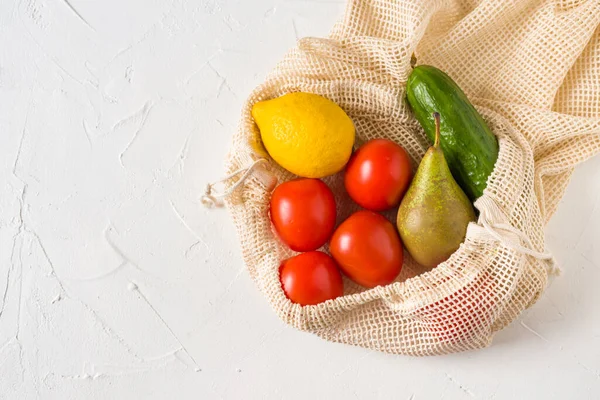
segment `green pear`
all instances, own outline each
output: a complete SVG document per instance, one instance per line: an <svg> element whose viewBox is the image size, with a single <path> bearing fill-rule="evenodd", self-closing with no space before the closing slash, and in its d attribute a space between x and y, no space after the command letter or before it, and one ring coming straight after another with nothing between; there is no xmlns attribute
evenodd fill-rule
<svg viewBox="0 0 600 400"><path fill-rule="evenodd" d="M397 218L397 226L404 245L415 261L426 267L432 268L446 260L457 250L464 239L469 222L475 221L475 213L471 202L452 176L440 145L440 116L437 112L433 114L435 121L436 133L434 145L428 149L421 162L413 180L399 207Z"/></svg>

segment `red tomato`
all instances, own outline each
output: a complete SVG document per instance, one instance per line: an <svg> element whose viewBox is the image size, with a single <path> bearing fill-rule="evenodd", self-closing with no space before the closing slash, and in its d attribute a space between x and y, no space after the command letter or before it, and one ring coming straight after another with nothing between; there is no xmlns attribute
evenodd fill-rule
<svg viewBox="0 0 600 400"><path fill-rule="evenodd" d="M411 180L412 175L409 155L401 146L387 139L375 139L368 142L359 148L351 157L346 168L344 181L346 189L352 199L361 206L367 209L375 211L382 211L398 206Z"/></svg>
<svg viewBox="0 0 600 400"><path fill-rule="evenodd" d="M334 260L325 253L318 251L311 251L293 257L283 261L280 267L280 278L284 292L291 301L303 305L314 305L343 295L343 283L341 275Z"/></svg>
<svg viewBox="0 0 600 400"><path fill-rule="evenodd" d="M297 179L280 184L274 191L271 198L270 207L271 219L276 230L282 240L294 251L302 252L315 250L325 244L332 234L335 227L336 217L336 206L333 194L329 188L321 181L317 179Z"/></svg>
<svg viewBox="0 0 600 400"><path fill-rule="evenodd" d="M403 252L401 240L394 226L389 221L379 214L369 211L360 211L353 214L341 224L334 233L330 243L330 250L333 257L337 262L342 270L350 279L363 286L370 288L391 283L400 273L403 261Z"/></svg>

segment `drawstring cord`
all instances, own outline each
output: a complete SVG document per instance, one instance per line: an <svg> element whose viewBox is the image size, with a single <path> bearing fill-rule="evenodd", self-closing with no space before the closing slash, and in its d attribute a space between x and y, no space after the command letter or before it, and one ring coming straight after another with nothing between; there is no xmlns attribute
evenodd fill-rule
<svg viewBox="0 0 600 400"><path fill-rule="evenodd" d="M239 187L243 184L246 179L250 177L256 166L264 162L268 162L268 160L264 158L259 158L248 166L238 170L218 181L212 183L208 183L206 187L205 192L201 199L203 205L208 208L223 206L221 201L229 196ZM241 174L243 174L238 181L226 190L222 192L215 191L215 186L219 184L223 184Z"/></svg>
<svg viewBox="0 0 600 400"><path fill-rule="evenodd" d="M546 251L541 252L536 250L530 238L522 231L508 223L508 218L500 209L494 200L488 196L484 195L478 199L475 203L476 208L480 211L480 216L479 221L483 230L493 238L507 247L520 253L528 255L537 259L547 261L549 265L548 271L553 274L558 273L558 269L551 253Z"/></svg>

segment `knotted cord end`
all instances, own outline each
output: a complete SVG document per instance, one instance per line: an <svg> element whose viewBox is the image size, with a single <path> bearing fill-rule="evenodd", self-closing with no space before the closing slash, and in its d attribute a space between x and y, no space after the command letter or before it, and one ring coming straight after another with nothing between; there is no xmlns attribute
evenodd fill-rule
<svg viewBox="0 0 600 400"><path fill-rule="evenodd" d="M553 256L552 258L547 261L547 269L548 275L555 277L561 275L562 271L557 261Z"/></svg>
<svg viewBox="0 0 600 400"><path fill-rule="evenodd" d="M212 184L208 183L206 186L205 192L203 196L201 197L201 201L204 206L208 208L218 207L222 206L222 202L220 202L217 198L212 195Z"/></svg>

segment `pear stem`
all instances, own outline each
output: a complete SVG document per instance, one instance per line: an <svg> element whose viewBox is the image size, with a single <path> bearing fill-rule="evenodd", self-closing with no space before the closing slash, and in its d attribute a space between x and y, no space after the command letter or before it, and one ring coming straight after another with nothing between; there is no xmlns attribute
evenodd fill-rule
<svg viewBox="0 0 600 400"><path fill-rule="evenodd" d="M440 142L440 115L438 112L434 112L433 115L435 122L435 137L434 146L435 148L439 148Z"/></svg>

